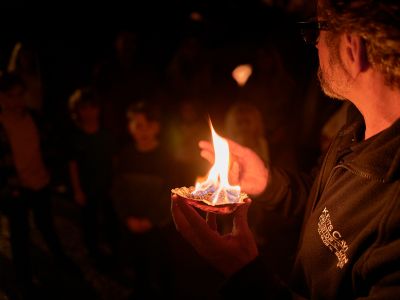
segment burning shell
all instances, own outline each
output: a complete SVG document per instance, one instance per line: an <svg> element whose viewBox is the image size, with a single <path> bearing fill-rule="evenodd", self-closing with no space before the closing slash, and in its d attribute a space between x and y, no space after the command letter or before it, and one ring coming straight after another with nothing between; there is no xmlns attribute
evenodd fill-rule
<svg viewBox="0 0 400 300"><path fill-rule="evenodd" d="M191 187L187 187L175 188L170 191L174 194L183 199L189 204L202 210L206 212L210 212L220 214L229 214L233 212L240 206L244 204L244 200L248 198L247 194L243 193L238 194L236 199L230 203L214 204L212 200L214 194L211 192L201 194L197 193L194 193L195 189L192 185Z"/></svg>

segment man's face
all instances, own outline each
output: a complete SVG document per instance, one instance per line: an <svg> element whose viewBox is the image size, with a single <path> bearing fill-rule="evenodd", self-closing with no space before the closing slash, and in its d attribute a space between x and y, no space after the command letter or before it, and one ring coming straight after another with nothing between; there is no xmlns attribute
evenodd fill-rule
<svg viewBox="0 0 400 300"><path fill-rule="evenodd" d="M350 87L351 79L341 60L339 50L339 37L332 37L333 41L328 35L329 33L322 31L317 45L320 65L318 72L318 77L320 81L323 92L328 96L334 98L341 100L346 100Z"/></svg>
<svg viewBox="0 0 400 300"><path fill-rule="evenodd" d="M340 34L333 33L329 31L321 30L317 45L320 66L318 72L318 77L320 81L323 92L330 97L342 100L346 100L351 84L351 78L342 61L340 53Z"/></svg>

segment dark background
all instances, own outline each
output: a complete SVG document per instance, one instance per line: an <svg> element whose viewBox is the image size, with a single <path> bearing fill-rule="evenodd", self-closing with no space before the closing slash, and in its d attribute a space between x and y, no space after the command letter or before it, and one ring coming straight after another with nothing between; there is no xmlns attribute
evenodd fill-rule
<svg viewBox="0 0 400 300"><path fill-rule="evenodd" d="M180 99L177 95L179 91L173 90L168 86L167 69L184 39L194 37L201 40L206 56L212 67L212 87L207 95L201 97L203 112L210 115L218 130L223 132L222 126L226 109L240 98L252 98L252 91L244 92L234 84L230 74L236 65L253 62L257 49L274 48L281 56L284 69L293 82L293 86L277 86L279 90L292 89L294 96L283 107L281 127L285 129L281 139L288 142L273 144L274 132L266 132L266 139L271 142L271 162L274 156L287 151L291 155L290 167L298 171L309 172L316 164L322 152L320 145L321 128L340 104L322 95L316 75L318 61L316 49L303 43L296 22L313 16L314 8L311 1L248 1L211 1L165 1L152 1L132 1L128 4L122 1L109 1L103 4L89 4L82 1L55 1L50 3L43 1L5 1L0 4L0 70L6 70L14 44L19 41L35 50L43 89L43 112L61 149L65 144L64 138L71 125L67 104L69 96L78 88L94 84L96 69L113 59L115 38L119 32L133 32L137 34L138 60L141 66L152 73L155 79L150 85L153 92L149 97L153 98L159 95L167 118L172 122ZM270 213L264 227L270 242L266 258L275 270L283 276L288 275L296 243L297 224ZM189 291L187 295L215 299L217 277L196 255L190 247L176 237L176 247L181 247L183 264L192 265L191 269L199 272L192 281L184 269L178 276L186 287L179 287ZM103 299L122 299L123 287L113 284L114 280L93 273L74 244L74 237L67 242L68 250L79 264L91 284ZM56 209L57 224L64 237L75 236L77 229L68 221L77 219L77 213L68 193L54 195L59 200ZM61 150L55 182L61 186L67 186L66 163ZM196 280L201 280L206 276L213 282L202 291L196 287ZM5 270L11 268L8 259L1 259L0 276L7 278ZM201 21L190 19L193 11L203 16ZM64 288L73 285L79 289L79 285L65 278ZM42 264L46 264L43 254L36 254ZM265 99L279 105L280 99ZM50 269L42 276L52 278ZM0 289L8 289L6 280ZM4 249L4 239L0 236L0 243ZM113 103L118 104L118 99L108 99Z"/></svg>

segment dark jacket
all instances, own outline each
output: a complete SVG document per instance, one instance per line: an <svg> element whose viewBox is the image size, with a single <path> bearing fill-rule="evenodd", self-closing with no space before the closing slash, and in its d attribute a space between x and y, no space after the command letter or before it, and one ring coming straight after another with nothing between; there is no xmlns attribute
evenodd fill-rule
<svg viewBox="0 0 400 300"><path fill-rule="evenodd" d="M123 220L129 217L145 218L150 220L152 224L162 227L170 221L170 202L165 200L169 198L170 186L176 186L175 177L178 171L174 170L178 168L174 162L169 153L162 145L151 151L145 152L138 151L132 142L122 150L118 157L116 165L113 185L112 190L112 197L117 214Z"/></svg>
<svg viewBox="0 0 400 300"><path fill-rule="evenodd" d="M304 177L291 175L280 170L272 170L272 180L265 193L268 201L283 213L304 216L302 231L291 283L287 285L274 276L258 258L229 279L223 290L224 296L231 297L253 294L256 299L291 299L301 297L312 299L399 299L400 295L400 120L394 123L391 127L364 141L363 138L365 129L361 114L352 112L348 123L333 142L325 158L318 176L308 194L309 181Z"/></svg>

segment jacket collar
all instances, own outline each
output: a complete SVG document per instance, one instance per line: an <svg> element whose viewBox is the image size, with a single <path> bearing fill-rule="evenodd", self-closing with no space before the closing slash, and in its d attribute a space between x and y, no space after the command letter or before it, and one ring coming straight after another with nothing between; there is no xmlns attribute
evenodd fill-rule
<svg viewBox="0 0 400 300"><path fill-rule="evenodd" d="M352 124L342 131L342 146L339 151L343 150L347 148L350 153L345 160L345 164L354 171L361 175L384 182L395 180L400 177L400 118L391 126L371 138L364 140L365 125L362 116L359 112L355 112L350 109L348 119Z"/></svg>

